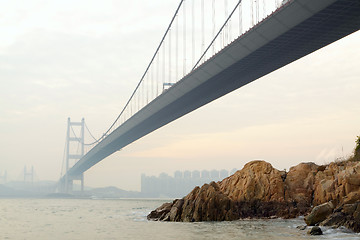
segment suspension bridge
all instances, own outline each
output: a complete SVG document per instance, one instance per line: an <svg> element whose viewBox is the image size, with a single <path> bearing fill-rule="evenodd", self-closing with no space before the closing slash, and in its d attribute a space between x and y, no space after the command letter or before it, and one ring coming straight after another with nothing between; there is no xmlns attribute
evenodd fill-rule
<svg viewBox="0 0 360 240"><path fill-rule="evenodd" d="M88 143L84 142L84 130L88 130L84 120L72 123L69 117L65 153L65 174L60 177L60 189L64 192L72 191L73 180L80 180L83 188L84 172L108 156L149 133L214 100L257 79L352 33L360 29L360 0L354 0L242 0L181 0L161 40L134 91L116 119L102 136L98 139L91 135L95 141ZM80 143L80 150L72 154L70 146L72 142ZM75 134L74 127L80 127L80 133ZM69 164L71 159L75 161L74 165Z"/></svg>

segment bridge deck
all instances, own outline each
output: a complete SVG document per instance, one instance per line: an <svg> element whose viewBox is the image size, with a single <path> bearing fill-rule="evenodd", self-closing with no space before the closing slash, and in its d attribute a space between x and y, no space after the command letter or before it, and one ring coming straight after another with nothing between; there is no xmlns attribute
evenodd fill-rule
<svg viewBox="0 0 360 240"><path fill-rule="evenodd" d="M286 4L246 33L233 42L155 99L114 131L79 160L67 173L70 178L79 175L109 155L153 131L182 116L228 93L253 81L300 58L358 30L360 26L360 1L356 0L294 0Z"/></svg>

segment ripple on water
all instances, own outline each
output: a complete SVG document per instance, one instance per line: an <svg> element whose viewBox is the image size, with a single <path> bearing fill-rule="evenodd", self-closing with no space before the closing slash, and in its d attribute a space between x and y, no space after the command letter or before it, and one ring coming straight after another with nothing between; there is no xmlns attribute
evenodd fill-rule
<svg viewBox="0 0 360 240"><path fill-rule="evenodd" d="M151 200L95 200L85 199L81 200L71 199L64 200L58 199L14 199L8 200L0 198L0 239L18 239L37 240L54 239L54 235L59 239L129 239L134 240L147 239L168 240L175 239L190 240L194 239L201 240L217 239L272 240L281 240L286 239L297 240L308 239L307 230L300 231L296 227L305 223L302 219L283 220L279 219L269 220L242 220L230 222L217 222L183 223L147 221L146 216L153 209L161 205L165 201ZM324 235L310 239L342 239L347 240L360 239L360 235L351 232L345 229L339 229L323 228Z"/></svg>

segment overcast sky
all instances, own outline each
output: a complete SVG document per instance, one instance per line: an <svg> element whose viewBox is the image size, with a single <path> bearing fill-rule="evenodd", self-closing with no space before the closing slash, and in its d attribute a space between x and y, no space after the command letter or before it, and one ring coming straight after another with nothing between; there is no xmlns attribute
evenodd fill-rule
<svg viewBox="0 0 360 240"><path fill-rule="evenodd" d="M25 166L33 166L40 180L57 180L60 175L65 141L67 117L79 122L83 116L91 131L99 137L114 120L135 87L160 40L177 5L179 0L155 1L134 0L130 1L88 1L0 0L0 168L0 175L7 169L9 180L17 180ZM93 187L113 185L128 190L140 190L140 174L157 175L162 172L171 174L176 170L203 170L241 168L246 162L256 159L265 159L281 170L304 161L311 161L322 164L351 153L354 147L356 135L360 135L360 107L359 103L360 77L360 33L357 32L225 96L175 121L128 146L99 163L85 173L85 184Z"/></svg>

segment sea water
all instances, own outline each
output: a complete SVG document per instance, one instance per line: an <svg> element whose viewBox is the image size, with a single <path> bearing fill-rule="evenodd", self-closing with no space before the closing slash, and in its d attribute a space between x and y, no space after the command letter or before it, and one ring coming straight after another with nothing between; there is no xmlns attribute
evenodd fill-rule
<svg viewBox="0 0 360 240"><path fill-rule="evenodd" d="M266 220L243 220L228 222L211 222L189 223L148 221L146 217L149 212L162 204L166 200L113 199L0 199L0 239L21 239L32 240L65 239L73 240L80 239L128 239L132 240L143 239L151 239L162 240L179 239L183 240L238 239L274 240L289 239L293 240L302 239L360 239L360 235L344 229L323 228L324 236L310 236L306 234L307 230L299 230L295 227L305 224L302 218L287 220L278 219Z"/></svg>

